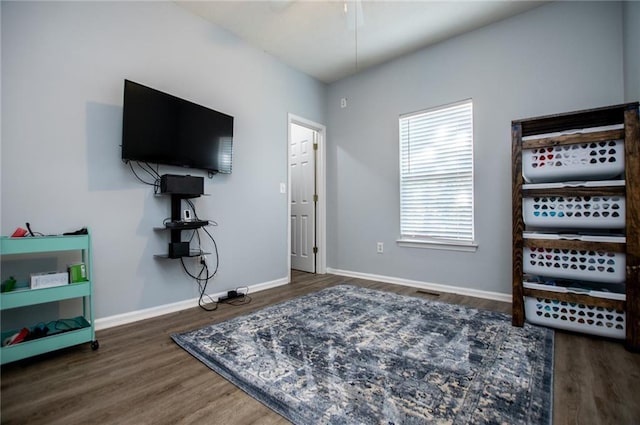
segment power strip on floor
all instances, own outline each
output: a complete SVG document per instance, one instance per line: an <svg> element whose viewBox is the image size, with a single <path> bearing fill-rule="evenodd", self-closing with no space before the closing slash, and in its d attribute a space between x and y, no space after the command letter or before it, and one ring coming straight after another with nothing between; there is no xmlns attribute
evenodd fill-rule
<svg viewBox="0 0 640 425"><path fill-rule="evenodd" d="M218 302L223 302L245 297L246 294L238 292L237 290L231 290L229 291L228 291L226 296L223 296L219 297Z"/></svg>

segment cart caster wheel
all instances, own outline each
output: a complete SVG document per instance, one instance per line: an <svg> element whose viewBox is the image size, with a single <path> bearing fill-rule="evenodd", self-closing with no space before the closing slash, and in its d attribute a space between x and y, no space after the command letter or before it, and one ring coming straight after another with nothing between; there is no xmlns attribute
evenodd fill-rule
<svg viewBox="0 0 640 425"><path fill-rule="evenodd" d="M91 347L93 351L94 349L94 351L98 349L99 348L99 344L97 340L91 342Z"/></svg>

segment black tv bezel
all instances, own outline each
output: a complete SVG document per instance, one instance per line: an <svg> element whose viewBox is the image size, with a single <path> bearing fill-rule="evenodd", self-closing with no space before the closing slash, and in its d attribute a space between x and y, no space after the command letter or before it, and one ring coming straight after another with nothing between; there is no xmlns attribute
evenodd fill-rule
<svg viewBox="0 0 640 425"><path fill-rule="evenodd" d="M121 148L121 157L123 162L128 163L129 161L140 162L162 165L174 166L183 168L198 169L206 171L210 174L231 174L233 162L233 137L235 120L233 116L205 106L148 86L128 79L124 79L123 108L123 116ZM212 168L205 164L200 163L191 158L187 161L173 158L168 156L158 157L150 154L146 155L133 155L129 152L125 154L126 145L129 145L126 135L127 127L127 120L132 119L127 114L127 94L129 85L133 85L144 90L154 95L158 95L169 99L175 103L185 105L195 110L205 111L209 114L226 119L230 119L230 160L228 168L222 168L219 161L217 162L218 168Z"/></svg>

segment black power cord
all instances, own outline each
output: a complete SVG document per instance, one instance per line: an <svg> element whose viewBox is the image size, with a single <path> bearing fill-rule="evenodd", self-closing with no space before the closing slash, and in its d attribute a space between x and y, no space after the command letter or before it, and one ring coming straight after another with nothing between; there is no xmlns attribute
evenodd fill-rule
<svg viewBox="0 0 640 425"><path fill-rule="evenodd" d="M213 300L213 299L206 291L209 282L217 273L219 265L219 254L216 241L206 228L202 227L202 228L194 230L189 240L190 243L196 236L198 243L198 249L202 254L202 242L199 230L203 230L211 240L213 244L215 256L215 267L212 273L209 272L209 268L203 255L200 256L200 263L202 267L197 275L192 274L187 268L182 257L181 259L181 263L185 272L191 277L195 279L199 287L199 306L206 311L212 311L216 310L218 306L218 302ZM199 220L195 207L192 201L188 199L186 200L193 212L194 217ZM209 304L213 304L214 308L206 307L205 298L209 300Z"/></svg>
<svg viewBox="0 0 640 425"><path fill-rule="evenodd" d="M198 303L199 307L206 311L215 311L218 306L218 302L215 300L208 294L206 292L207 287L210 279L208 271L208 267L205 260L202 258L200 259L200 263L202 267L197 275L192 274L187 268L184 262L184 258L181 258L181 263L184 270L186 274L193 278L197 282L199 289L199 298ZM207 305L211 305L212 303L213 307L207 307ZM205 303L205 298L209 300ZM201 277L204 272L205 276Z"/></svg>
<svg viewBox="0 0 640 425"><path fill-rule="evenodd" d="M247 304L251 302L252 298L248 295L249 287L242 287L238 288L234 291L229 291L227 296L222 296L216 302L206 291L209 281L216 275L219 267L219 253L217 243L212 235L204 226L195 230L191 236L189 242L197 237L198 249L202 254L203 251L200 230L204 231L213 244L215 260L215 267L211 273L203 255L200 256L200 263L202 267L197 275L190 272L187 268L182 257L181 263L185 272L197 282L199 286L199 306L206 311L215 311L220 303L236 306ZM186 200L193 212L195 219L200 220L197 213L195 206L191 200ZM209 305L213 304L214 308L208 307L205 303L205 299L209 299ZM217 226L217 222L209 221L213 226Z"/></svg>
<svg viewBox="0 0 640 425"><path fill-rule="evenodd" d="M189 271L182 256L180 260L185 273L197 282L199 289L199 307L206 311L215 311L220 303L236 306L250 303L253 299L248 295L249 287L238 288L234 291L230 291L226 297L221 297L216 302L206 291L209 282L217 273L219 266L219 253L217 243L215 239L209 231L204 226L194 230L189 239L190 244L195 237L197 240L199 253L203 253L202 244L202 240L200 230L204 231L213 244L215 260L215 267L211 273L203 254L200 255L200 265L202 266L198 274L194 274ZM185 199L191 210L195 219L200 221L194 203L189 199ZM217 226L218 224L214 221L209 220L210 225ZM156 181L156 190L159 177L158 174ZM212 305L214 307L207 307Z"/></svg>
<svg viewBox="0 0 640 425"><path fill-rule="evenodd" d="M140 169L148 174L152 177L153 181L151 182L147 181L140 177L136 171L133 166L133 161L128 161L129 166L132 172L137 179L144 184L153 186L157 194L158 181L160 177L158 170L154 169L151 165L147 163L143 163L136 161L136 163Z"/></svg>
<svg viewBox="0 0 640 425"><path fill-rule="evenodd" d="M217 302L235 306L249 304L253 299L248 295L249 287L242 287L235 290L229 291L226 297L221 297Z"/></svg>

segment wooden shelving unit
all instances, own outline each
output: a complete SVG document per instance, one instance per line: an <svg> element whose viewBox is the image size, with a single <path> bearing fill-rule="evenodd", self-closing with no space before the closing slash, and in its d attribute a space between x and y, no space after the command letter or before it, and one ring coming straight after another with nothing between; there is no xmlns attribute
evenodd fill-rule
<svg viewBox="0 0 640 425"><path fill-rule="evenodd" d="M624 338L626 348L633 351L640 351L640 278L638 272L640 261L640 135L638 102L561 114L512 121L512 174L513 238L512 245L513 277L513 311L512 322L514 326L523 326L527 313L525 309L525 297L547 298L561 302L618 310L625 313ZM525 247L533 248L542 246L559 250L606 251L623 254L626 264L623 300L602 298L580 293L560 293L549 290L525 288L523 283L524 267L523 251ZM542 240L524 237L527 230L523 214L523 199L529 197L555 197L591 197L614 196L625 197L625 208L624 243L597 242L580 240ZM624 140L624 173L620 178L624 180L623 185L603 185L599 187L559 187L540 189L526 189L523 174L523 151L539 148L598 143L613 140ZM623 127L599 130L601 127ZM581 129L593 129L596 131L581 131Z"/></svg>

